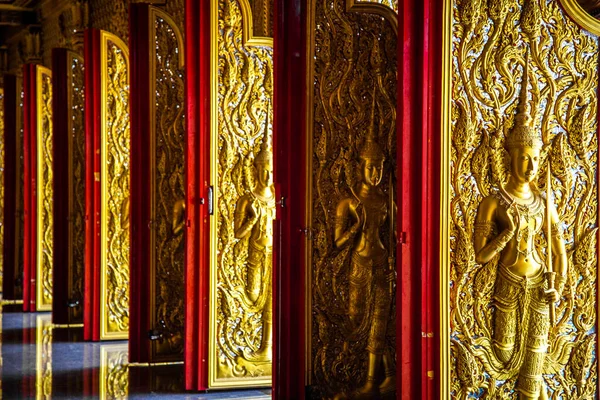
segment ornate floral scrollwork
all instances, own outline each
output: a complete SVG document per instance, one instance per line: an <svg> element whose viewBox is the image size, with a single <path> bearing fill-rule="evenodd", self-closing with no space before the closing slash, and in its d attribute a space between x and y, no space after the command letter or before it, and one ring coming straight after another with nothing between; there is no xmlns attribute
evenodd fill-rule
<svg viewBox="0 0 600 400"><path fill-rule="evenodd" d="M551 192L560 224L548 230L553 238L560 236L566 246L567 274L560 284L564 286L561 299L556 305L556 323L548 328L548 348L544 363L534 368L542 371L543 386L551 398L587 399L595 396L597 383L596 341L593 332L597 322L597 242L598 194L596 182L598 159L597 122L598 40L574 24L555 1L545 0L489 1L486 8L481 0L454 0L452 12L452 58L450 178L450 256L450 281L445 283L450 289L450 395L459 398L483 398L512 399L521 364L514 360L502 360L502 352L496 349L497 331L510 332L515 323L517 336L522 332L521 322L531 318L530 333L544 338L544 317L537 314L510 316L507 307L501 314L495 311L499 303L514 286L507 284L498 257L478 265L472 253L473 234L485 235L488 228L475 221L478 204L504 186L511 173L510 157L505 149L507 135L520 123L516 120L519 88L527 70L531 85L527 99L531 106L531 128L541 134L540 171L534 183L536 193ZM547 237L539 234L534 238L535 250L546 262ZM544 182L549 163L551 174L551 188ZM474 379L470 371L480 371ZM517 339L505 339L508 345ZM529 310L524 305L516 310ZM497 231L491 236L501 237Z"/></svg>
<svg viewBox="0 0 600 400"><path fill-rule="evenodd" d="M71 123L72 143L71 164L70 168L72 175L72 207L70 211L72 250L69 275L69 299L83 303L85 235L85 134L84 129L85 125L84 114L84 64L82 59L71 53L71 111L72 119ZM83 306L71 308L69 318L81 322Z"/></svg>
<svg viewBox="0 0 600 400"><path fill-rule="evenodd" d="M184 236L171 227L171 215L173 207L178 201L185 198L185 148L184 89L183 42L178 29L167 15L157 10L152 13L154 17L154 67L155 85L154 112L155 122L154 143L156 174L153 180L155 211L152 220L157 222L154 229L155 253L153 261L154 279L152 320L153 328L161 330L162 338L153 344L153 358L175 356L179 359L183 353L184 317L184 297L180 289L184 286Z"/></svg>
<svg viewBox="0 0 600 400"><path fill-rule="evenodd" d="M105 93L106 109L102 155L105 159L102 176L103 182L103 198L102 245L105 250L103 257L104 269L102 278L105 284L102 294L103 317L105 322L101 334L103 338L127 335L129 326L129 274L130 232L129 228L130 174L130 149L128 57L125 45L108 35L103 43L106 47L106 71L102 71L105 85Z"/></svg>
<svg viewBox="0 0 600 400"><path fill-rule="evenodd" d="M52 305L52 276L53 254L53 141L52 118L52 87L50 71L38 66L37 79L38 86L37 101L38 111L37 154L37 162L38 166L37 175L37 230L38 252L36 269L37 273L36 302L36 310L50 310Z"/></svg>
<svg viewBox="0 0 600 400"><path fill-rule="evenodd" d="M212 268L213 313L214 345L213 386L269 384L271 377L271 333L272 313L268 307L271 302L271 280L272 222L274 203L266 195L270 186L263 178L272 179L272 167L265 167L272 156L271 141L272 102L273 88L272 80L273 68L272 48L268 41L244 40L244 18L248 17L246 0L215 0L212 4L216 9L215 20L219 34L214 54L218 62L214 67L219 80L213 98L217 105L212 136L217 143L212 162L215 173L215 216L212 234L216 236ZM261 145L267 146L267 150L261 149ZM249 202L241 201L252 198Z"/></svg>
<svg viewBox="0 0 600 400"><path fill-rule="evenodd" d="M346 0L327 1L315 0L310 3L310 25L315 31L311 44L315 50L307 55L312 64L310 71L314 85L309 96L309 134L310 141L308 165L310 178L307 188L311 199L309 223L312 240L307 241L311 255L306 267L311 271L308 295L311 299L311 335L310 340L311 384L322 398L353 396L360 390L362 396L392 395L394 387L391 377L395 370L395 304L392 283L384 284L382 279L393 275L394 244L394 199L395 178L397 58L396 53L397 36L393 24L370 12L348 11ZM365 245L369 254L363 252L358 245L365 234L372 235L374 244ZM368 372L370 364L380 373L374 375ZM358 302L356 297L359 290L363 297Z"/></svg>

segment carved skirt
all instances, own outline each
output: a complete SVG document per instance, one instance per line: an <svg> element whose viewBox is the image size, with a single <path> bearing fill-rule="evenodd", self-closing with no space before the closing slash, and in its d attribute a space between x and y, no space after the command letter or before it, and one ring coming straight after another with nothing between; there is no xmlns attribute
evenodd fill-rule
<svg viewBox="0 0 600 400"><path fill-rule="evenodd" d="M548 345L549 319L549 308L545 296L546 283L542 269L533 276L525 277L516 275L500 263L495 284L494 303L495 307L494 326L494 346L497 357L505 366L505 370L518 372L517 390L530 397L538 396L541 386L544 360Z"/></svg>

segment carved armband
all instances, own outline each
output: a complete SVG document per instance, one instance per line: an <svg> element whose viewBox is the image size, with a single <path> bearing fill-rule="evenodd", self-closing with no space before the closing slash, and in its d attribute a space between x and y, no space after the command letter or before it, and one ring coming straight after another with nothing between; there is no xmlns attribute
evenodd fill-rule
<svg viewBox="0 0 600 400"><path fill-rule="evenodd" d="M475 223L474 228L474 237L482 237L486 239L490 239L492 237L496 234L496 223L489 221L480 221Z"/></svg>

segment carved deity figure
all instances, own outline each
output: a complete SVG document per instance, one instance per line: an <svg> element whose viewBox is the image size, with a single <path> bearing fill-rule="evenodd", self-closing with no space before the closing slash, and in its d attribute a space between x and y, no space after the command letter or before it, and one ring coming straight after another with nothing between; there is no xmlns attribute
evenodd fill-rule
<svg viewBox="0 0 600 400"><path fill-rule="evenodd" d="M474 241L476 263L485 264L498 259L494 291L493 346L495 356L505 371L518 373L516 387L520 399L548 399L542 375L545 357L547 352L551 310L559 299L564 286L567 268L566 252L561 230L561 223L554 205L540 194L534 183L540 162L540 151L543 145L540 133L534 129L529 112L527 96L528 76L528 67L526 62L515 124L504 144L510 155L510 172L507 182L496 192L483 199L479 206L475 222ZM536 238L544 234L550 245L554 261L550 265L536 246ZM556 288L549 276L556 276Z"/></svg>
<svg viewBox="0 0 600 400"><path fill-rule="evenodd" d="M380 395L393 394L396 388L392 357L386 349L387 323L390 315L392 296L392 284L395 276L389 251L382 241L381 230L390 220L390 199L382 190L379 185L383 176L385 155L378 143L374 139L372 126L360 154L361 180L357 186L352 189L352 196L341 200L336 207L335 232L335 247L340 248L349 245L353 246L348 278L349 282L349 295L348 314L354 337L366 336L368 357L367 382L349 396L354 399L372 399ZM340 394L337 398L347 398L347 394Z"/></svg>
<svg viewBox="0 0 600 400"><path fill-rule="evenodd" d="M275 199L273 181L273 163L272 152L267 129L259 152L255 157L254 162L256 173L256 185L253 190L241 197L237 202L234 220L234 232L236 239L248 238L248 254L246 264L246 279L245 292L247 299L254 309L262 310L262 337L260 347L255 351L244 351L244 359L253 362L270 362L272 358L272 292L271 287L273 234L272 226L275 215Z"/></svg>

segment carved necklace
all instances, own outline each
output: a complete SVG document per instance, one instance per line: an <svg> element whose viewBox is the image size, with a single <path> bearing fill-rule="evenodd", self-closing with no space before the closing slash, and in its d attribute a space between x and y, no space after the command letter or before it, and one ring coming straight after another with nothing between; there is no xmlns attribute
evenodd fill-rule
<svg viewBox="0 0 600 400"><path fill-rule="evenodd" d="M500 192L504 205L508 211L513 205L517 208L520 220L519 219L520 226L523 226L522 221L526 222L525 223L523 228L518 230L516 237L517 242L516 247L517 252L524 257L527 262L533 251L533 245L530 247L530 242L536 230L536 218L543 215L544 210L543 203L539 196L533 195L533 202L529 204L521 204L517 202L515 198L503 189ZM526 238L526 242L525 249L521 249L521 243L524 238Z"/></svg>

